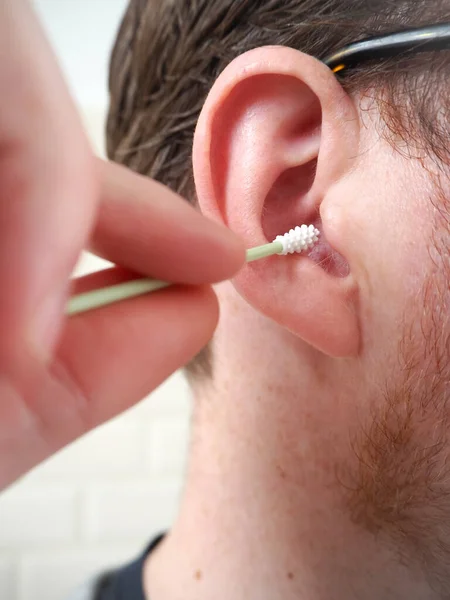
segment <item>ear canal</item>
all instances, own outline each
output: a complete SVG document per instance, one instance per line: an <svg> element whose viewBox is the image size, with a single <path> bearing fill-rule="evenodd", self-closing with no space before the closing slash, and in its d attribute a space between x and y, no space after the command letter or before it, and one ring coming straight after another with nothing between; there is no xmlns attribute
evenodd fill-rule
<svg viewBox="0 0 450 600"><path fill-rule="evenodd" d="M202 112L194 141L194 171L198 199L204 212L221 220L246 239L248 248L264 244L296 226L312 224L320 230L320 242L308 253L283 257L273 257L247 265L234 280L237 291L256 309L324 353L335 356L354 354L359 349L359 331L356 307L356 288L350 272L344 277L325 266L334 252L327 243L327 222L321 220L321 206L338 173L345 174L349 155L355 149L344 146L354 138L344 128L353 127L354 115L350 115L345 94L330 71L316 60L286 48L267 48L253 51L239 58L226 69L213 88Z"/></svg>

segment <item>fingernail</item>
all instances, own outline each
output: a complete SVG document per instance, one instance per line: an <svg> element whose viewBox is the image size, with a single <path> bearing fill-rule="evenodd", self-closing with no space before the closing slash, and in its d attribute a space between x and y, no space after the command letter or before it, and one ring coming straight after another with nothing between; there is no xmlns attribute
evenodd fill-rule
<svg viewBox="0 0 450 600"><path fill-rule="evenodd" d="M64 312L67 296L67 285L62 291L49 294L39 306L35 313L31 331L31 341L35 350L45 362L50 361L58 339L62 321L64 317Z"/></svg>

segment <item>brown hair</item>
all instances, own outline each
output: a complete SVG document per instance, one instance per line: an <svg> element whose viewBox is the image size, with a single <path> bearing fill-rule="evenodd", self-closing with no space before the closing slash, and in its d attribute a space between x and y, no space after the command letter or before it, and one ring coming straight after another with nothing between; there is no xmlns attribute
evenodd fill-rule
<svg viewBox="0 0 450 600"><path fill-rule="evenodd" d="M255 47L266 45L286 45L320 58L358 39L410 27L450 21L450 0L131 0L120 28L112 56L110 74L111 101L107 125L107 151L110 158L159 181L193 202L195 194L191 165L191 152L194 130L202 105L214 81L227 64L238 55ZM373 89L380 90L378 101L387 126L386 131L399 148L423 149L441 160L446 156L447 138L444 125L450 120L435 117L442 94L442 70L448 68L448 52L382 60L356 68L343 79L343 85L349 92ZM190 374L211 373L209 347L190 366Z"/></svg>

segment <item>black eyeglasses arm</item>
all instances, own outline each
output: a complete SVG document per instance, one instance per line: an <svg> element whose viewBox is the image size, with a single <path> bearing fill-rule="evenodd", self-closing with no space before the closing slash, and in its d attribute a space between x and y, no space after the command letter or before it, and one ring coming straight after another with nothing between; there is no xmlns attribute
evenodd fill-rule
<svg viewBox="0 0 450 600"><path fill-rule="evenodd" d="M450 49L450 23L446 23L422 28L412 29L404 31L366 39L349 45L325 58L323 62L337 73L364 61L393 57L410 52L422 52Z"/></svg>

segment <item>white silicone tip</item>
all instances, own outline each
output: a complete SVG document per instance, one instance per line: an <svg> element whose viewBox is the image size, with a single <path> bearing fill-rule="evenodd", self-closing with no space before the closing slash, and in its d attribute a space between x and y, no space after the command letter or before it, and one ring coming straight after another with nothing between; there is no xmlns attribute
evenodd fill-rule
<svg viewBox="0 0 450 600"><path fill-rule="evenodd" d="M303 226L298 226L283 235L278 235L274 241L282 244L283 249L278 255L284 255L302 252L312 247L318 240L320 234L319 230L312 225L301 225Z"/></svg>

